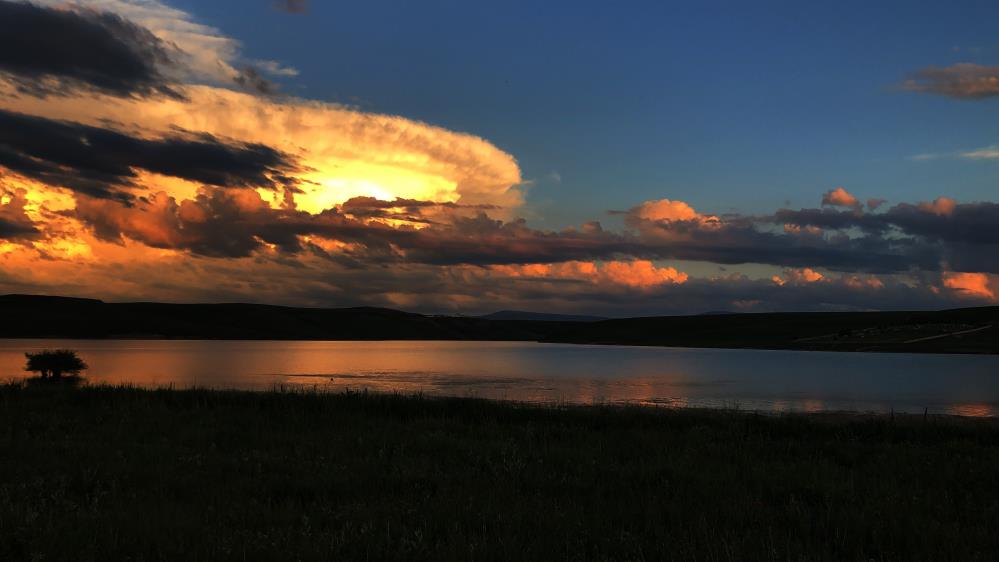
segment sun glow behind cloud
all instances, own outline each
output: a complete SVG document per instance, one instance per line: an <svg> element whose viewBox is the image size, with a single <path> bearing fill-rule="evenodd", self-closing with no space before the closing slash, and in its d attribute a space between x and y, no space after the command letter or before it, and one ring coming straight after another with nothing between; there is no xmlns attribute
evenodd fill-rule
<svg viewBox="0 0 999 562"><path fill-rule="evenodd" d="M402 198L441 202L460 202L470 204L491 204L510 209L522 204L520 170L514 158L479 137L451 131L396 116L361 113L345 107L301 100L271 100L216 87L192 86L181 90L188 99L123 99L104 96L80 96L68 99L17 97L7 92L0 100L0 108L36 115L94 125L111 121L153 137L179 129L247 142L260 143L295 156L304 170L296 175L302 192L295 195L296 204L313 214L360 195L383 199ZM153 187L184 198L194 192L198 185L158 177Z"/></svg>

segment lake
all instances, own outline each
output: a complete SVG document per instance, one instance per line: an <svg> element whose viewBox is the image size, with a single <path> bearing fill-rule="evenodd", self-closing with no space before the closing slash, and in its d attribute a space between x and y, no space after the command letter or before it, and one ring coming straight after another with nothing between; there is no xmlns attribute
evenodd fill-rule
<svg viewBox="0 0 999 562"><path fill-rule="evenodd" d="M348 341L50 340L0 340L0 379L24 378L24 352L50 348L77 349L91 367L86 379L96 383L128 383L146 387L201 387L264 390L284 385L336 391L348 389L477 397L537 402L602 403L631 403L677 407L705 407L768 411L896 411L988 416L999 415L999 356L890 354L598 346L520 342Z"/></svg>

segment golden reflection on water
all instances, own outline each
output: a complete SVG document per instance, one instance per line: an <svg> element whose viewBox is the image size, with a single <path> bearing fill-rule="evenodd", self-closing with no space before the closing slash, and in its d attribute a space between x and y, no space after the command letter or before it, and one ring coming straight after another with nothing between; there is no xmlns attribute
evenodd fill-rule
<svg viewBox="0 0 999 562"><path fill-rule="evenodd" d="M965 404L953 405L949 407L949 413L960 416L975 417L996 417L999 413L999 407L993 404L988 404L981 403L977 404Z"/></svg>

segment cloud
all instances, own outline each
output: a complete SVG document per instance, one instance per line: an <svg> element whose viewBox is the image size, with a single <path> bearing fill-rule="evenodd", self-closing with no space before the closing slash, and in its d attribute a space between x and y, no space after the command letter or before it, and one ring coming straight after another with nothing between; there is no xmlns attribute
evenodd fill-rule
<svg viewBox="0 0 999 562"><path fill-rule="evenodd" d="M797 269L785 269L782 276L775 275L771 278L775 284L783 286L789 283L794 284L799 284L816 283L825 279L825 276L811 268L805 268Z"/></svg>
<svg viewBox="0 0 999 562"><path fill-rule="evenodd" d="M961 158L976 160L990 160L999 158L999 146L992 145L988 147L983 148L972 151L964 152L960 154Z"/></svg>
<svg viewBox="0 0 999 562"><path fill-rule="evenodd" d="M842 187L838 187L823 194L822 201L822 205L853 208L858 208L863 206L857 198Z"/></svg>
<svg viewBox="0 0 999 562"><path fill-rule="evenodd" d="M308 10L308 0L276 0L274 3L275 8L288 13L297 14L306 13Z"/></svg>
<svg viewBox="0 0 999 562"><path fill-rule="evenodd" d="M178 201L164 193L155 194L129 207L114 201L89 198L81 198L71 216L81 220L93 229L99 239L122 244L126 237L154 248L188 251L200 256L233 258L250 256L255 251L269 246L284 254L293 254L303 250L303 237L314 234L332 234L340 230L347 231L339 217L334 215L317 216L289 209L273 209L255 190L203 188L194 199Z"/></svg>
<svg viewBox="0 0 999 562"><path fill-rule="evenodd" d="M295 175L302 191L294 196L299 207L316 213L356 196L448 201L470 205L488 204L510 209L522 204L521 172L515 159L484 139L396 116L365 113L336 105L288 98L267 99L245 93L205 86L184 86L185 100L162 99L146 100L80 96L58 100L29 98L13 99L0 95L0 108L99 126L109 121L145 131L147 135L168 135L177 128L253 145L261 145L296 157L304 169Z"/></svg>
<svg viewBox="0 0 999 562"><path fill-rule="evenodd" d="M718 218L714 216L707 216L699 213L687 203L682 201L666 199L647 201L628 211L627 215L634 220L660 222L690 221L702 224L713 224L718 222Z"/></svg>
<svg viewBox="0 0 999 562"><path fill-rule="evenodd" d="M939 216L949 216L953 215L957 205L954 199L947 197L940 197L931 202L922 202L918 204L920 210Z"/></svg>
<svg viewBox="0 0 999 562"><path fill-rule="evenodd" d="M95 197L129 200L132 196L122 188L135 186L136 168L160 174L217 186L274 188L287 183L287 173L296 170L292 157L264 145L223 141L207 133L174 133L163 138L149 139L129 135L119 131L0 110L0 165L18 174L55 187L63 187Z"/></svg>
<svg viewBox="0 0 999 562"><path fill-rule="evenodd" d="M946 288L956 291L961 295L975 299L996 302L996 293L994 288L999 285L999 277L995 276L990 276L983 273L948 272L943 275L943 283Z"/></svg>
<svg viewBox="0 0 999 562"><path fill-rule="evenodd" d="M638 260L620 261L613 260L601 262L575 261L556 263L540 263L521 265L505 265L491 266L489 270L494 275L546 282L554 280L561 281L575 281L613 287L625 287L635 289L648 289L667 284L681 284L687 282L690 276L672 267L659 267L649 260Z"/></svg>
<svg viewBox="0 0 999 562"><path fill-rule="evenodd" d="M624 212L624 227L607 230L595 220L560 230L538 230L521 217L523 180L517 160L485 139L409 119L281 95L272 78L294 76L296 71L272 61L246 60L237 41L156 0L42 0L33 9L118 22L147 41L166 50L169 60L151 66L175 96L135 86L109 88L50 73L32 62L44 86L65 85L59 97L24 95L24 76L0 82L0 289L151 300L243 300L327 306L366 304L432 311L507 308L583 309L604 313L674 313L726 309L751 310L900 308L957 305L995 290L994 274L999 272L999 216L996 204L942 198L887 207L882 200L868 199L866 207L842 188L826 193L820 209L781 209L769 215L713 214L676 199L645 200ZM753 264L754 279L738 273L710 278L718 264Z"/></svg>
<svg viewBox="0 0 999 562"><path fill-rule="evenodd" d="M0 190L0 241L5 240L9 241L34 239L38 237L40 232L25 210L27 203L26 190L19 189L11 191Z"/></svg>
<svg viewBox="0 0 999 562"><path fill-rule="evenodd" d="M999 95L999 67L981 65L970 63L960 63L947 67L929 67L916 72L901 85L905 90L940 95L960 99L982 99Z"/></svg>
<svg viewBox="0 0 999 562"><path fill-rule="evenodd" d="M877 198L869 198L866 202L867 209L870 211L874 211L881 207L881 206L887 202L885 199Z"/></svg>
<svg viewBox="0 0 999 562"><path fill-rule="evenodd" d="M249 60L242 56L242 43L213 27L197 22L192 15L182 10L169 6L158 0L34 0L35 4L50 8L63 9L68 6L79 13L95 12L115 15L145 30L174 49L173 59L176 64L170 75L179 82L224 85L235 84L242 73L241 68L252 67L259 73L275 76L293 76L298 72L274 61Z"/></svg>
<svg viewBox="0 0 999 562"><path fill-rule="evenodd" d="M251 92L269 96L277 93L278 87L275 83L262 76L260 72L255 68L251 66L244 66L237 71L234 81L240 87Z"/></svg>
<svg viewBox="0 0 999 562"><path fill-rule="evenodd" d="M73 90L88 89L119 96L146 96L156 94L178 96L169 77L177 65L178 52L146 29L112 13L39 6L29 3L0 0L0 74L12 81L22 93L37 95L66 95Z"/></svg>

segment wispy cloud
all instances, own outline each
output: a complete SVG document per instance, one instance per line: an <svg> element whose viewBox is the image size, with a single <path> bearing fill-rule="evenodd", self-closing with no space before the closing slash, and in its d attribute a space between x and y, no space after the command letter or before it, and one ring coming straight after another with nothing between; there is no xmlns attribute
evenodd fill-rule
<svg viewBox="0 0 999 562"><path fill-rule="evenodd" d="M973 100L999 96L999 66L988 66L971 63L959 63L948 67L928 67L914 73L901 85L904 90L940 95L960 99L966 99Z"/></svg>
<svg viewBox="0 0 999 562"><path fill-rule="evenodd" d="M274 5L276 9L289 13L298 14L304 13L308 11L308 0L275 0Z"/></svg>
<svg viewBox="0 0 999 562"><path fill-rule="evenodd" d="M999 159L999 145L992 145L990 146L971 151L959 153L962 158L974 160L982 160Z"/></svg>

